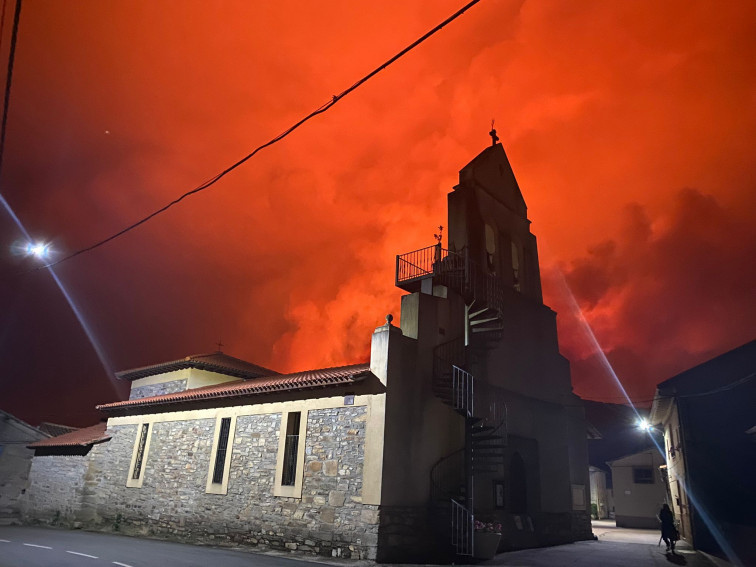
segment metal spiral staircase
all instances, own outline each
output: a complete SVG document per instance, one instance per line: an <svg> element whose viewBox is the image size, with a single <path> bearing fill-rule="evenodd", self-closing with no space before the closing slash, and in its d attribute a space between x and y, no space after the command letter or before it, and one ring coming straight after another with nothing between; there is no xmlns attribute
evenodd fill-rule
<svg viewBox="0 0 756 567"><path fill-rule="evenodd" d="M460 253L451 252L437 245L398 256L396 262L396 286L409 291L417 291L419 282L430 279L432 284L445 286L459 294L465 301L465 331L463 336L441 344L434 348L432 387L434 394L463 417L465 425L465 443L463 448L441 459L431 470L431 488L434 505L449 514L450 522L439 527L448 535L457 555L469 556L473 554L475 517L474 481L475 475L496 473L503 465L503 449L506 445L506 405L498 390L482 381L477 383L469 371L477 353L496 344L501 338L503 291L502 283L494 276L483 272L470 258L466 248Z"/></svg>

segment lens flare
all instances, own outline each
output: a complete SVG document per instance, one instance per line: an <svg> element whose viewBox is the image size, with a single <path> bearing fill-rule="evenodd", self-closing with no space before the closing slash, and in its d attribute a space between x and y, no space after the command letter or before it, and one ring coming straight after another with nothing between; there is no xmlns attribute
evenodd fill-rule
<svg viewBox="0 0 756 567"><path fill-rule="evenodd" d="M115 391L118 392L113 381L114 371L109 363L104 350L97 339L92 332L88 324L78 306L52 267L46 267L80 324L108 377ZM49 243L44 243L34 242L21 222L4 197L0 193L0 202L13 220L19 230L23 235L26 240L25 253L39 259L43 260L49 258L51 251L51 247Z"/></svg>
<svg viewBox="0 0 756 567"><path fill-rule="evenodd" d="M607 373L612 379L637 417L638 427L649 433L649 438L666 463L666 451L659 443L653 434L658 432L637 410L619 378L614 371L597 340L593 331L583 314L561 270L556 269L559 282L569 303L571 311L579 322L581 328ZM727 556L731 563L738 567L742 567L742 563L702 503L690 489L683 479L677 476L673 469L672 474L675 480L679 481L690 501L721 549Z"/></svg>
<svg viewBox="0 0 756 567"><path fill-rule="evenodd" d="M51 250L49 243L33 243L29 242L26 247L26 254L43 260L49 258Z"/></svg>

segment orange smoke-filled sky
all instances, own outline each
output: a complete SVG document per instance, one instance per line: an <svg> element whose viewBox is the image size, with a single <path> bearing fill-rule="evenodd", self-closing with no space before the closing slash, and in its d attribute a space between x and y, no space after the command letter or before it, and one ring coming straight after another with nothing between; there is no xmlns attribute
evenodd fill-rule
<svg viewBox="0 0 756 567"><path fill-rule="evenodd" d="M561 350L571 361L575 392L587 398L620 402L620 394L576 315L578 306L631 397L642 402L653 395L655 383L755 337L756 164L756 5L752 2L568 2L485 0L328 111L261 153L208 190L111 243L59 266L56 270L100 344L110 370L120 370L214 350L220 337L227 353L283 372L366 360L371 332L390 311L398 316L400 291L393 286L394 255L432 244L434 229L446 221L446 195L456 182L457 172L486 146L492 117L523 192L539 247L546 303L558 312ZM62 255L112 234L212 176L340 92L462 6L458 0L237 2L81 0L72 2L25 2L21 14L0 191L31 234L50 240ZM9 251L21 234L5 211L0 210L0 235L9 252L0 256L0 407L34 423L44 420L84 425L98 418L93 404L124 396L123 385L114 387L70 307L45 271L18 276L33 264ZM13 8L9 5L0 51L7 62Z"/></svg>

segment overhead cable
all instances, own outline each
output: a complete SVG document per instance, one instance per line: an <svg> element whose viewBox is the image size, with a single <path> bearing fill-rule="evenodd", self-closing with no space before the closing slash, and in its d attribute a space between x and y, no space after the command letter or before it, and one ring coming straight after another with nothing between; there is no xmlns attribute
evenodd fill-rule
<svg viewBox="0 0 756 567"><path fill-rule="evenodd" d="M226 175L240 166L257 154L261 150L274 144L286 137L306 122L327 111L346 96L358 88L370 79L456 19L481 0L472 0L442 22L385 62L341 92L272 139L256 148L244 157L192 190L188 191L152 213L112 235L89 246L80 249L54 262L34 268L37 270L52 267L97 248L119 237L145 223L192 195L208 189Z"/></svg>

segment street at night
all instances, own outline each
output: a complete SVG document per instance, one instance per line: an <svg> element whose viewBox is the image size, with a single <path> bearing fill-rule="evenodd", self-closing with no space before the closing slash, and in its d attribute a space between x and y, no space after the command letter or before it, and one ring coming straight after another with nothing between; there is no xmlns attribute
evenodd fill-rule
<svg viewBox="0 0 756 567"><path fill-rule="evenodd" d="M144 567L256 565L274 567L295 563L548 565L738 567L756 563L756 421L756 153L756 1L669 0L659 3L556 0L231 0L220 2L153 0L9 0L0 12L0 75L4 88L0 153L0 567L105 565Z"/></svg>

